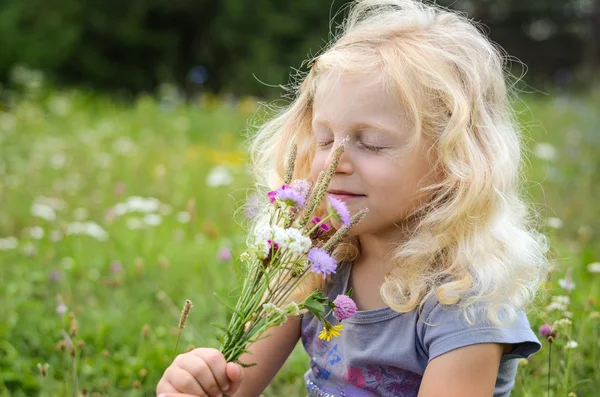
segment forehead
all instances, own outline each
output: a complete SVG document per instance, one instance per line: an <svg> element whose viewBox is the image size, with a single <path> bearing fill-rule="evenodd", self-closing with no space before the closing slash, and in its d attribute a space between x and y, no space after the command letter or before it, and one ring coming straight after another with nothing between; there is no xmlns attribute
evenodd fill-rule
<svg viewBox="0 0 600 397"><path fill-rule="evenodd" d="M407 114L399 99L385 83L380 74L366 73L345 73L338 75L332 73L323 77L317 86L313 104L313 122L327 122L331 124L338 124L342 129L344 125L374 122L395 125L407 123Z"/></svg>

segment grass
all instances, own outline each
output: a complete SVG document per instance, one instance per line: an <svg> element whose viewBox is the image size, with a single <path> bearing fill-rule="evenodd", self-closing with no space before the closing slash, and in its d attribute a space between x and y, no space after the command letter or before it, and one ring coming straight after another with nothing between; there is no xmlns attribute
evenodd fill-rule
<svg viewBox="0 0 600 397"><path fill-rule="evenodd" d="M214 298L215 293L233 300L237 283L233 261L227 259L226 253L240 254L243 244L244 212L238 211L253 184L245 168L246 154L240 134L257 107L252 99L235 101L203 96L185 105L172 96L141 96L131 105L84 92L54 90L19 96L0 113L0 396L75 396L86 391L87 395L151 396L164 369L172 361L181 308L187 298L195 303L179 340L179 353L192 345L218 347L212 322L225 324L229 313ZM526 173L529 198L539 211L543 231L549 236L555 267L537 308L528 315L534 328L570 315L571 324L558 335L552 347L550 396L592 396L600 386L599 315L600 274L588 272L587 265L600 260L600 208L598 204L600 175L600 100L597 96L578 97L559 93L544 97L532 97L516 105L525 129L528 157ZM544 349L520 366L513 396L539 396L547 394L549 344L544 339ZM268 396L303 395L303 373L308 367L308 359L300 344L264 394ZM570 267L575 288L567 292L558 284ZM569 296L567 307L548 310L551 301L567 302L558 296ZM71 312L78 328L71 337ZM47 376L40 376L40 367L48 363ZM132 195L146 198L130 202Z"/></svg>

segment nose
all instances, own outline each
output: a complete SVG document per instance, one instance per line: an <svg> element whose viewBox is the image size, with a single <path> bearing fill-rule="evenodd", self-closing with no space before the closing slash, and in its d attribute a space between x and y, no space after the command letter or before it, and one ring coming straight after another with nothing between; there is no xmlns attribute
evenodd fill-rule
<svg viewBox="0 0 600 397"><path fill-rule="evenodd" d="M336 167L335 174L350 174L354 172L354 166L352 156L350 152L351 148L352 147L348 146L341 156ZM329 153L326 161L325 168L329 166L333 160L335 150L335 146L332 145L332 148Z"/></svg>

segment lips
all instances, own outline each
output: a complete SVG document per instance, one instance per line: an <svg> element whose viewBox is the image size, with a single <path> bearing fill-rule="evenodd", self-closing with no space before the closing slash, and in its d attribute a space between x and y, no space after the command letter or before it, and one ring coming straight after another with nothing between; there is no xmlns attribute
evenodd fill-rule
<svg viewBox="0 0 600 397"><path fill-rule="evenodd" d="M328 190L328 194L336 198L350 198L365 197L365 195L351 192L342 190Z"/></svg>

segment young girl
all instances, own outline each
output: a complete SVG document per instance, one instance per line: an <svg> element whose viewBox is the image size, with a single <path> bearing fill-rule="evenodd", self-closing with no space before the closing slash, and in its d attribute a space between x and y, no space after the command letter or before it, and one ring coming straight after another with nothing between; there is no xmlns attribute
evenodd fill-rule
<svg viewBox="0 0 600 397"><path fill-rule="evenodd" d="M351 289L359 312L343 322L342 336L323 335L322 325L310 312L268 331L269 337L254 344L242 361L259 364L245 369L226 361L216 349L200 349L178 356L158 384L157 393L166 396L259 396L300 339L310 357L310 368L304 375L309 396L353 396L452 397L509 396L514 384L518 358L526 358L542 347L528 324L524 309L533 299L548 269L546 239L531 228L528 208L520 196L520 134L508 100L502 52L463 16L439 7L410 0L360 0L353 3L340 36L310 66L291 104L259 129L251 147L253 168L261 181L273 187L280 186L284 171L284 155L292 142L299 146L294 177L313 180L330 161L334 146L349 136L350 143L340 160L327 193L346 202L352 214L367 206L369 214L334 253L339 263L336 273L320 286L318 274L304 289L322 288L331 299Z"/></svg>

